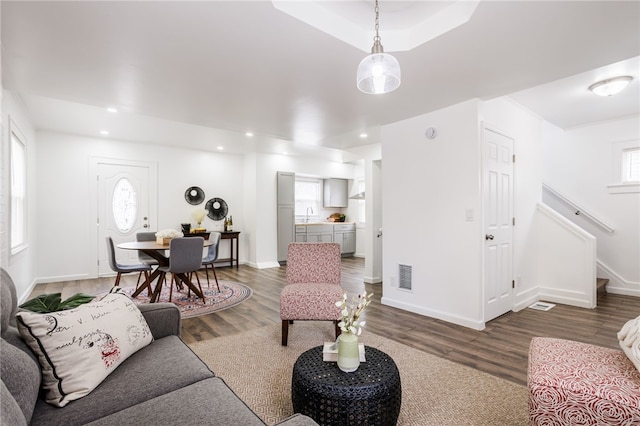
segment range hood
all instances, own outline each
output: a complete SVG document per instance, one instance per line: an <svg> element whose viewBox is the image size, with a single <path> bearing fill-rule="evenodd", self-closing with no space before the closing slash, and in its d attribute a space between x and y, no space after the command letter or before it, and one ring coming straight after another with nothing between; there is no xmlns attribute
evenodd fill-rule
<svg viewBox="0 0 640 426"><path fill-rule="evenodd" d="M365 199L365 192L359 192L349 197L349 199L361 200Z"/></svg>

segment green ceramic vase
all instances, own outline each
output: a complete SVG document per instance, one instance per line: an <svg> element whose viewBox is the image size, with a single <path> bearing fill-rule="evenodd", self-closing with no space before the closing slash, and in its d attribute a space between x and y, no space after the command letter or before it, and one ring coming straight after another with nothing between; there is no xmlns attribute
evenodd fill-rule
<svg viewBox="0 0 640 426"><path fill-rule="evenodd" d="M338 358L337 362L339 369L347 373L356 371L359 367L360 359L359 355L358 338L355 334L348 332L342 332L338 338Z"/></svg>

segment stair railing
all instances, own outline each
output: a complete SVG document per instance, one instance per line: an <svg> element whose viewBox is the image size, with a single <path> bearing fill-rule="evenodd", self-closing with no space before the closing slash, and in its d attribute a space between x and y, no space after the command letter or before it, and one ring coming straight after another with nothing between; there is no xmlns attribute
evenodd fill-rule
<svg viewBox="0 0 640 426"><path fill-rule="evenodd" d="M548 185L544 183L542 184L543 190L545 190L555 197L568 206L573 210L575 215L579 215L584 217L588 219L593 223L598 226L602 229L610 233L614 233L614 228L602 220L598 218L594 215L590 213L580 206L572 201L571 200Z"/></svg>

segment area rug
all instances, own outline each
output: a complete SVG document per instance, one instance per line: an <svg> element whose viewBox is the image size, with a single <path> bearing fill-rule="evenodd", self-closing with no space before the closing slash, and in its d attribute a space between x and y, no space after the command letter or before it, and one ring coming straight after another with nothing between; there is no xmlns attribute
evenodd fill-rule
<svg viewBox="0 0 640 426"><path fill-rule="evenodd" d="M177 291L175 286L172 297L172 303L175 303L180 309L182 318L188 318L208 314L219 311L238 305L252 296L252 289L241 283L219 280L220 292L218 292L214 281L210 282L212 286L208 287L205 280L202 286L205 297L205 304L200 298L194 297L193 291L189 297L186 286L183 291ZM144 291L139 295L133 299L136 304L142 304L151 302L146 292ZM163 287L159 301L164 302L169 302L169 286L167 282ZM135 286L123 287L123 290L130 295L135 291Z"/></svg>
<svg viewBox="0 0 640 426"><path fill-rule="evenodd" d="M448 425L528 425L527 388L505 380L406 346L386 338L364 331L360 341L387 353L394 359L400 372L402 391L402 402L398 425L405 426ZM324 342L333 340L333 325L327 322L297 322L289 327L288 347L281 346L281 324L274 324L239 334L189 344L193 351L220 377L268 424L272 425L293 414L291 398L291 378L293 365L301 353Z"/></svg>

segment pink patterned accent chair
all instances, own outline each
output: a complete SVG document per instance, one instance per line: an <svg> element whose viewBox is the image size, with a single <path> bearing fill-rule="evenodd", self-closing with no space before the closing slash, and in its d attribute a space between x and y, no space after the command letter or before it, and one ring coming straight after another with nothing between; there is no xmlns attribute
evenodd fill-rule
<svg viewBox="0 0 640 426"><path fill-rule="evenodd" d="M560 339L536 337L530 343L528 374L529 404L529 415L532 425L640 425L640 373L623 351L596 346L584 343Z"/></svg>
<svg viewBox="0 0 640 426"><path fill-rule="evenodd" d="M288 340L288 330L289 324L296 320L333 321L337 338L341 331L337 325L341 315L340 309L334 304L341 299L343 292L341 285L341 260L340 247L338 243L289 243L286 270L286 284L281 292L280 301L280 315L282 322L282 345L286 347Z"/></svg>

